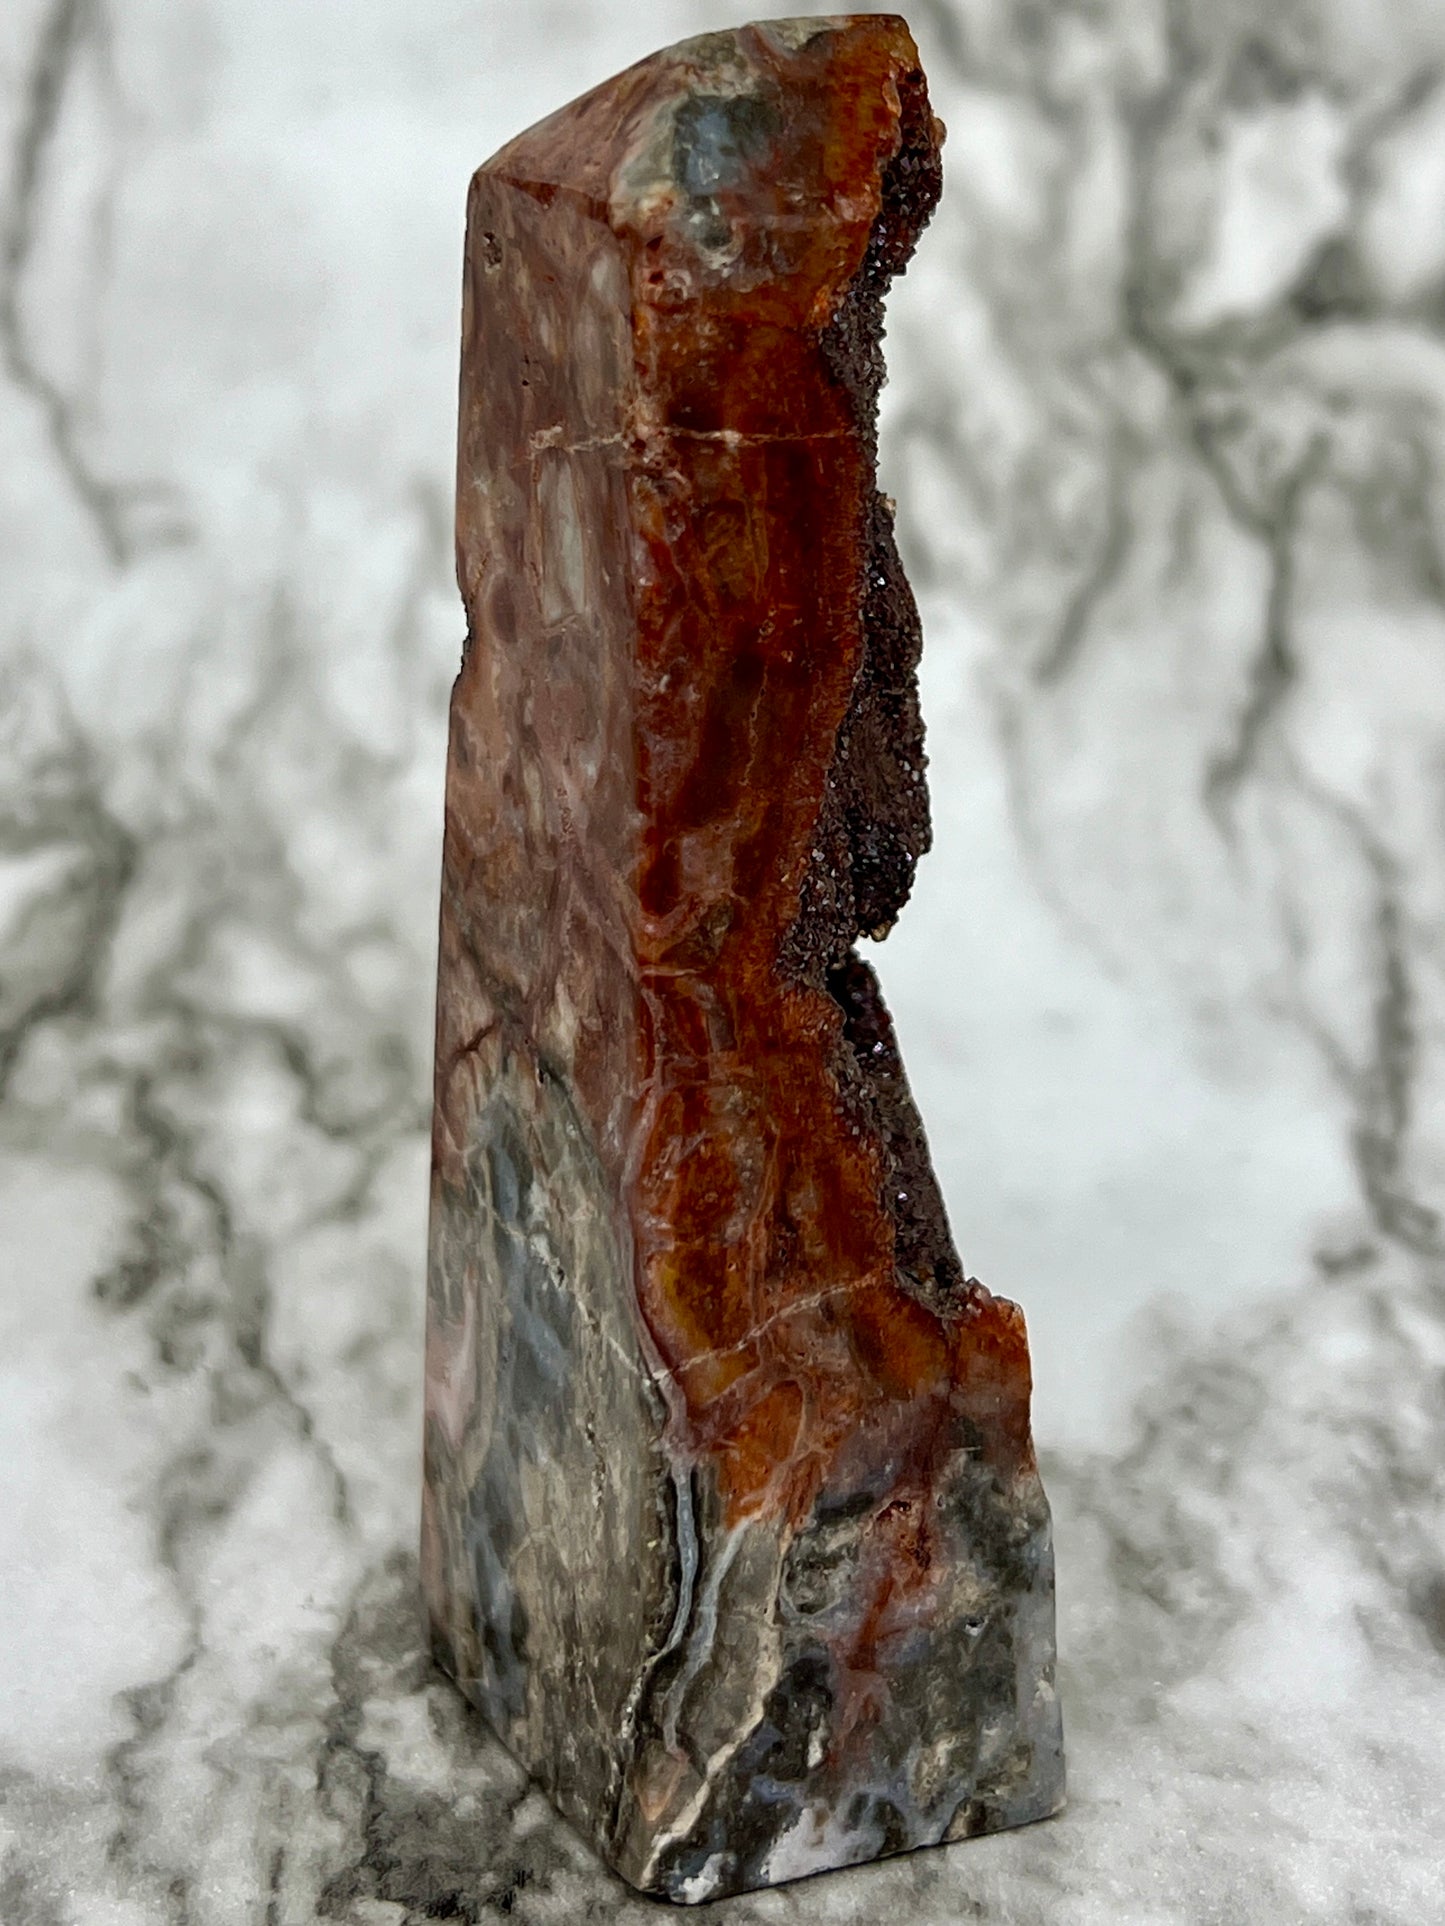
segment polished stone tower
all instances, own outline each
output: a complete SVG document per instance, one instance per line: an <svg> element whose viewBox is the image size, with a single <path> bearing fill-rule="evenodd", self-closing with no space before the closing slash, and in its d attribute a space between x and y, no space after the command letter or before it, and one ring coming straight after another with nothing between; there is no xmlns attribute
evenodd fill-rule
<svg viewBox="0 0 1445 1926"><path fill-rule="evenodd" d="M853 945L891 926L930 838L916 672L921 634L873 469L883 295L938 198L940 138L910 35L896 18L771 22L690 41L645 61L522 135L476 173L467 212L456 549L469 637L451 708L437 1028L422 1570L438 1657L519 1758L626 1879L681 1901L700 1899L1046 1816L1062 1798L1049 1520L1029 1438L1029 1368L1022 1317L960 1266L877 981Z"/></svg>

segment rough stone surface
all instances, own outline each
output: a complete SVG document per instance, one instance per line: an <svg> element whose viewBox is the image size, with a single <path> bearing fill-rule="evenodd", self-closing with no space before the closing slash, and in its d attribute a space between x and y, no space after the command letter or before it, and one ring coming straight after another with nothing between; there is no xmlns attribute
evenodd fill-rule
<svg viewBox="0 0 1445 1926"><path fill-rule="evenodd" d="M642 1889L693 1901L1046 1816L1062 1798L1049 1519L1029 1437L1029 1368L1021 1315L962 1271L877 982L852 946L892 925L930 838L916 674L921 631L873 472L883 296L938 197L940 136L906 27L875 16L757 26L687 42L630 70L516 139L476 173L468 208L456 544L469 641L452 700L437 1022L422 1572L437 1655L519 1759L617 1870Z"/></svg>

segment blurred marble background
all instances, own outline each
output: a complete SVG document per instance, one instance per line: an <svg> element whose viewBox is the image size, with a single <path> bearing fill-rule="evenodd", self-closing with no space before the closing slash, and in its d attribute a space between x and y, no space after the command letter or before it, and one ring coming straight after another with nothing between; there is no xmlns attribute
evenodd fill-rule
<svg viewBox="0 0 1445 1926"><path fill-rule="evenodd" d="M720 1906L728 1922L1421 1926L1445 1913L1445 198L1445 18L1432 0L921 0L911 14L949 136L944 205L892 307L883 463L924 614L936 848L880 962L967 1264L1030 1314L1038 1431L1057 1522L1071 1808L1052 1824ZM731 0L407 0L6 0L0 24L0 1913L7 1926L655 1920L596 1866L422 1662L414 1606L426 1121L445 697L461 644L448 532L462 206L469 169L511 132L657 44L749 15Z"/></svg>

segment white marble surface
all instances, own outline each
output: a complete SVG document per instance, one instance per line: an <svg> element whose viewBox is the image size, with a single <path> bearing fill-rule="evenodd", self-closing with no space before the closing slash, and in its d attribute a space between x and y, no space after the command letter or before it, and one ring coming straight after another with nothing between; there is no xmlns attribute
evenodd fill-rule
<svg viewBox="0 0 1445 1926"><path fill-rule="evenodd" d="M924 609L937 845L881 962L967 1263L1029 1310L1038 1374L1037 1425L1057 1518L1071 1808L1054 1823L717 1908L728 1921L1010 1921L1012 1926L1424 1926L1445 1916L1445 31L1437 0L932 1L913 15L949 133L946 202L893 306L884 462ZM447 0L9 0L0 15L0 1702L0 1916L8 1926L655 1919L600 1871L421 1662L414 1607L426 1105L445 694L461 640L447 537L461 208L468 170L509 132L651 47L747 9Z"/></svg>

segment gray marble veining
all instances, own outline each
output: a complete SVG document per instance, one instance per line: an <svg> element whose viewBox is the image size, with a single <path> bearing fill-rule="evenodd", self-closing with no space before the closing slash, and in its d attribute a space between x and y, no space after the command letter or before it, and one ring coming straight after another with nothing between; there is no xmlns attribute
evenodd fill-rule
<svg viewBox="0 0 1445 1926"><path fill-rule="evenodd" d="M944 204L890 311L883 461L921 595L937 848L880 963L967 1263L1027 1300L1060 1574L1060 1683L1072 1744L1071 1808L1051 1825L722 1905L729 1920L1313 1922L1411 1926L1435 1916L1445 1814L1445 946L1445 26L1426 4L944 6L911 12L949 140ZM638 1919L654 1913L607 1878L426 1666L414 1601L427 1103L444 698L459 643L447 537L461 181L505 134L658 42L747 11L574 5L503 21L498 10L18 0L0 18L0 1144L0 1707L0 1916L18 1923Z"/></svg>

